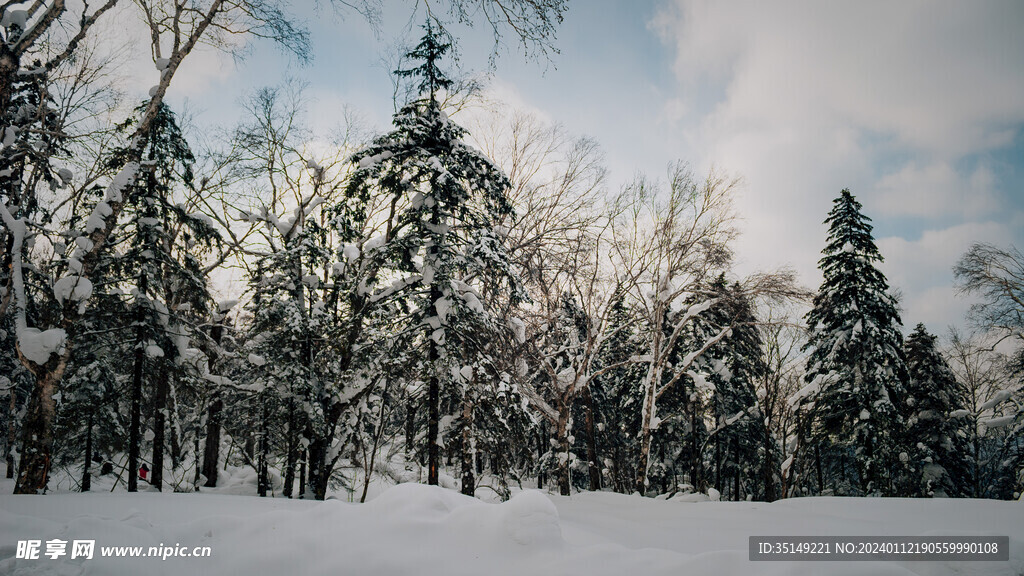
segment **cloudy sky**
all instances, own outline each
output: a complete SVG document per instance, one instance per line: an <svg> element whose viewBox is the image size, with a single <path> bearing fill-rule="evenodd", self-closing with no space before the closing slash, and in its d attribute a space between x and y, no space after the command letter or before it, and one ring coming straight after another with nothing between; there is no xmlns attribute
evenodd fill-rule
<svg viewBox="0 0 1024 576"><path fill-rule="evenodd" d="M637 172L663 177L670 161L687 160L701 173L712 165L744 179L737 205L744 232L736 246L742 272L791 265L810 288L822 281L816 265L826 232L822 221L842 188L850 188L873 221L889 282L903 294L904 325L925 322L934 333L962 323L968 302L954 294L951 266L973 241L1024 247L1024 30L1024 2L749 2L700 0L622 1L572 1L550 64L527 61L513 49L501 55L489 80L492 93L599 141L607 156L611 187L618 188ZM324 123L340 118L341 105L354 106L375 128L386 130L392 108L392 84L380 57L395 45L415 39L419 30L410 29L410 3L390 2L376 33L354 14L341 20L328 13L302 14L311 28L315 60L302 68L270 47L259 44L242 63L208 51L187 64L171 93L171 102L188 100L200 123L225 122L246 90L277 83L288 74L310 83L311 117ZM463 67L484 72L493 42L486 29L451 28L460 41Z"/></svg>

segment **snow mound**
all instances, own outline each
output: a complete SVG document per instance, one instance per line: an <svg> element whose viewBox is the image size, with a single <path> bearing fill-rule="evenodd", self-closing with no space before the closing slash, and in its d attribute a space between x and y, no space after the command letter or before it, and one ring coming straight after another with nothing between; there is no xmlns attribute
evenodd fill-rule
<svg viewBox="0 0 1024 576"><path fill-rule="evenodd" d="M562 543L562 533L557 510L552 502L542 493L538 491L524 491L505 503L500 505L502 516L502 525L505 532L512 540L521 545L530 546L554 546Z"/></svg>
<svg viewBox="0 0 1024 576"><path fill-rule="evenodd" d="M443 520L451 513L460 508L467 506L483 505L480 501L453 491L437 487L411 483L397 485L387 490L369 504L381 517L399 517L411 520L434 522Z"/></svg>

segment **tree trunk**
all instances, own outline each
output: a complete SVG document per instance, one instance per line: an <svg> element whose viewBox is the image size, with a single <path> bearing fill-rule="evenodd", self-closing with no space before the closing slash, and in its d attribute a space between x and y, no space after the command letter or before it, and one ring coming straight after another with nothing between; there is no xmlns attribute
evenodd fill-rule
<svg viewBox="0 0 1024 576"><path fill-rule="evenodd" d="M308 457L306 449L301 451L301 458L299 466L299 486L300 492L298 496L299 499L304 499L306 491L306 465Z"/></svg>
<svg viewBox="0 0 1024 576"><path fill-rule="evenodd" d="M767 502L773 502L776 498L775 492L774 471L774 462L772 456L773 452L771 449L772 443L770 430L766 426L763 438L763 443L764 455L762 465L762 482L764 486L764 500Z"/></svg>
<svg viewBox="0 0 1024 576"><path fill-rule="evenodd" d="M375 445L364 463L364 471L363 488L359 502L364 504L368 494L368 490L372 479L372 474L377 453Z"/></svg>
<svg viewBox="0 0 1024 576"><path fill-rule="evenodd" d="M724 492L728 492L724 488L722 482L722 473L721 444L716 436L715 447L715 486L719 488Z"/></svg>
<svg viewBox="0 0 1024 576"><path fill-rule="evenodd" d="M251 431L247 431L245 441L243 448L246 455L251 462L255 457L255 436Z"/></svg>
<svg viewBox="0 0 1024 576"><path fill-rule="evenodd" d="M40 369L41 374L36 376L37 380L23 425L23 448L21 453L18 478L14 494L37 494L46 490L51 462L51 454L53 442L53 424L55 413L55 402L53 398L57 385L64 370L49 370L44 367Z"/></svg>
<svg viewBox="0 0 1024 576"><path fill-rule="evenodd" d="M978 428L976 421L972 417L972 442L974 449L973 459L972 484L973 498L981 498L983 493L981 485L981 466L982 468L981 457L980 436L977 432Z"/></svg>
<svg viewBox="0 0 1024 576"><path fill-rule="evenodd" d="M661 381L661 369L653 360L649 367L645 383L645 392L643 408L641 418L640 443L636 475L635 490L641 495L645 494L647 487L647 477L652 436L653 431L651 425L654 413L657 389ZM661 346L661 331L656 329L653 341L651 345L652 357L656 358Z"/></svg>
<svg viewBox="0 0 1024 576"><path fill-rule="evenodd" d="M318 437L310 441L309 452L310 463L309 472L309 488L315 500L325 500L328 481L328 475L326 469L326 462L328 458L327 450L328 450L327 442L324 438Z"/></svg>
<svg viewBox="0 0 1024 576"><path fill-rule="evenodd" d="M503 448L507 449L508 448L498 446L494 452L489 455L489 461L491 473L496 477L503 478L506 470L506 465L500 451Z"/></svg>
<svg viewBox="0 0 1024 576"><path fill-rule="evenodd" d="M437 374L437 366L439 359L438 345L428 333L429 350L428 359L429 368L431 372L428 383L428 428L427 432L428 466L428 485L438 485L439 477L439 460L440 456L438 443L439 429L439 378ZM432 302L441 297L440 291L432 287L430 291Z"/></svg>
<svg viewBox="0 0 1024 576"><path fill-rule="evenodd" d="M570 468L569 457L571 449L568 437L569 435L570 407L564 402L559 411L559 418L557 424L556 433L559 446L559 453L557 471L559 491L562 496L569 496L571 492Z"/></svg>
<svg viewBox="0 0 1024 576"><path fill-rule="evenodd" d="M297 435L294 410L294 401L289 398L288 405L288 414L286 448L286 462L284 478L284 482L282 494L288 498L292 498L293 486L298 457L297 450Z"/></svg>
<svg viewBox="0 0 1024 576"><path fill-rule="evenodd" d="M259 454L257 464L258 495L266 498L269 481L268 466L268 455L269 450L268 443L268 412L267 403L263 401L261 409L259 449Z"/></svg>
<svg viewBox="0 0 1024 576"><path fill-rule="evenodd" d="M13 83L20 66L20 54L15 52L7 41L0 44L0 110L7 110L10 104L13 93Z"/></svg>
<svg viewBox="0 0 1024 576"><path fill-rule="evenodd" d="M10 390L8 424L6 453L5 457L6 461L6 478L10 479L14 477L15 465L15 461L13 448L16 442L16 417L17 407L16 390L13 383Z"/></svg>
<svg viewBox="0 0 1024 576"><path fill-rule="evenodd" d="M130 423L129 436L129 448L127 488L128 492L137 492L138 486L140 439L141 399L144 360L145 356L144 343L144 334L141 325L143 319L141 308L136 318L140 325L137 329L134 357L133 375L131 393ZM144 274L140 281L140 294L145 295L146 280Z"/></svg>
<svg viewBox="0 0 1024 576"><path fill-rule="evenodd" d="M156 381L154 397L154 433L152 451L152 477L150 482L158 491L162 491L164 450L166 425L168 390L169 384L168 380L169 376L167 366L161 366Z"/></svg>
<svg viewBox="0 0 1024 576"><path fill-rule="evenodd" d="M619 447L617 444L613 450L612 458L613 468L611 471L611 475L614 491L618 493L626 493L625 481L622 477L622 472L620 468L621 460Z"/></svg>
<svg viewBox="0 0 1024 576"><path fill-rule="evenodd" d="M308 469L309 487L313 497L318 500L324 500L339 452L332 453L332 446L339 420L345 410L372 388L366 386L363 390L343 404L328 397L321 405L325 415L323 428L319 430L311 428L308 436L310 440L308 451ZM348 298L353 317L337 360L337 369L341 372L348 370L353 361L353 351L362 332L363 314L367 304L366 296L354 294Z"/></svg>
<svg viewBox="0 0 1024 576"><path fill-rule="evenodd" d="M824 491L823 469L820 448L820 442L815 442L815 463L817 475L817 481L818 495L821 495Z"/></svg>
<svg viewBox="0 0 1024 576"><path fill-rule="evenodd" d="M739 460L739 451L738 440L734 440L734 463L735 469L734 474L734 501L740 501L740 488L741 472Z"/></svg>
<svg viewBox="0 0 1024 576"><path fill-rule="evenodd" d="M804 423L804 419L801 415L801 411L798 407L795 413L796 429L796 444L791 454L792 459L789 466L781 478L782 482L781 489L780 498L785 499L791 497L796 491L796 484L799 480L807 453L807 447L808 435ZM782 441L783 452L782 457L789 459L785 452L786 444Z"/></svg>
<svg viewBox="0 0 1024 576"><path fill-rule="evenodd" d="M344 407L339 404L335 403L329 405L325 420L324 430L311 439L309 446L309 487L315 500L325 500L336 457L330 453L334 438L334 432L336 428Z"/></svg>
<svg viewBox="0 0 1024 576"><path fill-rule="evenodd" d="M690 480L695 491L701 492L705 491L702 456L702 448L698 433L698 412L696 402L690 404L691 430L690 471Z"/></svg>
<svg viewBox="0 0 1024 576"><path fill-rule="evenodd" d="M433 338L429 325L426 330L427 342L429 347L428 360L430 375L428 382L428 428L427 432L428 456L428 485L437 485L439 477L439 448L438 444L439 426L439 374L440 344ZM437 308L437 303L443 296L435 277L430 283L429 300L434 317L440 318ZM427 257L424 265L430 265L436 277L440 263L438 258L439 248L434 241L427 250ZM430 222L433 227L439 226L441 222L439 205L435 202L432 208ZM444 330L444 324L440 323L440 329Z"/></svg>
<svg viewBox="0 0 1024 576"><path fill-rule="evenodd" d="M585 415L585 431L587 438L587 450L589 481L589 489L593 491L597 491L601 489L602 478L601 467L598 462L596 442L596 430L593 399L589 386L583 390L583 396Z"/></svg>
<svg viewBox="0 0 1024 576"><path fill-rule="evenodd" d="M221 439L221 420L223 408L223 402L219 390L213 389L207 414L207 421L202 474L206 478L205 487L216 487L218 478L219 454ZM211 338L219 346L222 340L224 327L220 325L214 325L210 331ZM208 368L213 374L215 358L211 355Z"/></svg>
<svg viewBox="0 0 1024 576"><path fill-rule="evenodd" d="M87 418L85 456L80 492L88 492L91 488L91 464L93 456L93 416L91 412Z"/></svg>
<svg viewBox="0 0 1024 576"><path fill-rule="evenodd" d="M461 493L470 496L475 496L475 481L473 468L475 452L473 438L473 400L468 392L463 401L463 414L461 463L462 481Z"/></svg>
<svg viewBox="0 0 1024 576"><path fill-rule="evenodd" d="M410 397L406 407L405 426L405 448L407 461L413 460L415 452L415 405Z"/></svg>
<svg viewBox="0 0 1024 576"><path fill-rule="evenodd" d="M218 393L216 392L208 407L202 474L206 478L204 487L216 487L218 478L219 454L221 439L221 416L223 409L223 402Z"/></svg>
<svg viewBox="0 0 1024 576"><path fill-rule="evenodd" d="M193 486L196 491L198 491L201 479L202 466L200 460L200 440L199 427L197 427L193 439L194 469L194 473Z"/></svg>
<svg viewBox="0 0 1024 576"><path fill-rule="evenodd" d="M547 445L546 441L547 437L546 428L542 422L537 438L538 448L537 456L538 463L546 452ZM537 483L538 483L537 489L543 489L546 481L546 474L542 467L542 469L538 471Z"/></svg>
<svg viewBox="0 0 1024 576"><path fill-rule="evenodd" d="M168 382L169 393L167 411L170 416L169 429L170 456L172 465L172 469L177 469L180 465L182 448L180 434L179 436L180 423L177 411L176 387L172 378Z"/></svg>

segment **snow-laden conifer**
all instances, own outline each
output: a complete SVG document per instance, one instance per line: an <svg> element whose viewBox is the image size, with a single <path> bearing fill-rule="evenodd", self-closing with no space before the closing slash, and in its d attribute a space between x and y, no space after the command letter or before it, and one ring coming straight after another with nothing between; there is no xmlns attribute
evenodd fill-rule
<svg viewBox="0 0 1024 576"><path fill-rule="evenodd" d="M428 413L428 483L437 484L442 393L462 395L464 403L472 398L456 391L452 369L487 361L488 329L495 326L487 312L487 292L501 285L515 295L517 290L496 224L513 210L506 196L510 185L506 176L487 156L464 141L467 132L447 117L438 94L453 84L438 66L452 46L447 34L428 23L423 40L406 56L419 65L396 72L397 76L414 80L420 96L402 107L393 119L395 128L353 156L352 161L357 167L348 189L349 197L358 199L380 194L391 198L391 214L383 234L363 242L361 249L388 263L392 289L374 293L373 298L382 298L400 291L410 297L410 325L419 328L407 341L423 351Z"/></svg>
<svg viewBox="0 0 1024 576"><path fill-rule="evenodd" d="M905 402L906 368L896 299L889 293L887 280L875 265L883 260L873 240L870 219L861 213L861 205L848 190L843 190L825 221L829 226L828 241L819 264L824 280L806 317L810 339L803 349L809 351L805 382L819 384L815 405L818 443L832 448L839 482L865 494L894 494L891 470L903 452L898 441L902 418L898 405Z"/></svg>

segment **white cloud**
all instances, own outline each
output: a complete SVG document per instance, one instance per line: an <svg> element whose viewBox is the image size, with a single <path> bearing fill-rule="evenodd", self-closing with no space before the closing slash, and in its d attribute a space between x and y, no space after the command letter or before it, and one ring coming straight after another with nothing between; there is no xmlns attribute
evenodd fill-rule
<svg viewBox="0 0 1024 576"><path fill-rule="evenodd" d="M484 107L495 107L522 112L535 117L546 124L554 124L555 120L548 111L536 106L533 102L529 102L515 85L504 80L500 77L493 77L487 83L481 99ZM469 116L480 111L476 109L467 110Z"/></svg>
<svg viewBox="0 0 1024 576"><path fill-rule="evenodd" d="M1006 145L1014 132L1005 123L1024 120L1024 35L1017 33L1024 11L1021 3L987 4L904 2L894 4L775 2L726 3L687 1L661 13L657 29L676 46L676 73L682 80L708 78L727 81L727 97L716 112L720 122L733 126L785 126L807 128L841 125L876 132L902 145L950 157Z"/></svg>
<svg viewBox="0 0 1024 576"><path fill-rule="evenodd" d="M934 285L940 276L951 276L951 270L957 259L975 242L988 242L1000 245L1008 245L1012 240L1012 232L1003 224L992 222L969 222L942 229L926 230L916 240L893 236L878 239L877 244L886 260L881 267L893 283L901 286L905 289L922 287Z"/></svg>
<svg viewBox="0 0 1024 576"><path fill-rule="evenodd" d="M932 287L917 294L914 299L903 303L902 317L904 324L904 331L909 332L919 323L923 323L930 333L945 336L948 328L962 326L972 303L968 298L957 293L954 287L950 285Z"/></svg>
<svg viewBox="0 0 1024 576"><path fill-rule="evenodd" d="M1020 199L1013 199L986 156L1011 144L1024 122L1024 40L1018 29L1024 18L1024 3L981 4L908 2L892 3L724 2L679 0L666 4L651 25L674 50L679 102L671 105L690 114L678 123L698 165L717 164L744 177L745 186L738 202L743 234L737 248L743 271L792 263L808 285L816 288L821 278L816 266L827 232L821 223L841 189L850 188L879 227L889 234L908 217L911 227L879 242L892 283L903 290L908 312L938 326L961 321L962 303L941 301L952 296L950 267L972 240L1013 241L1015 233L1006 221L1024 218ZM1003 224L975 221L994 218Z"/></svg>
<svg viewBox="0 0 1024 576"><path fill-rule="evenodd" d="M958 172L947 162L938 162L923 166L912 162L904 165L899 171L884 176L876 183L876 193L880 214L892 216L911 216L936 217L951 215L962 215L969 218L975 218L991 214L999 208L999 199L994 188L994 174L985 164L977 166L969 175Z"/></svg>
<svg viewBox="0 0 1024 576"><path fill-rule="evenodd" d="M894 236L877 239L877 244L885 259L880 268L890 281L890 285L905 295L903 304L905 308L904 321L910 328L918 322L923 322L930 326L935 325L937 330L951 324L962 323L969 301L955 293L952 268L973 242L988 242L1000 245L1009 245L1013 240L1013 231L1004 224L993 222L969 222L942 229L927 230L914 240Z"/></svg>

